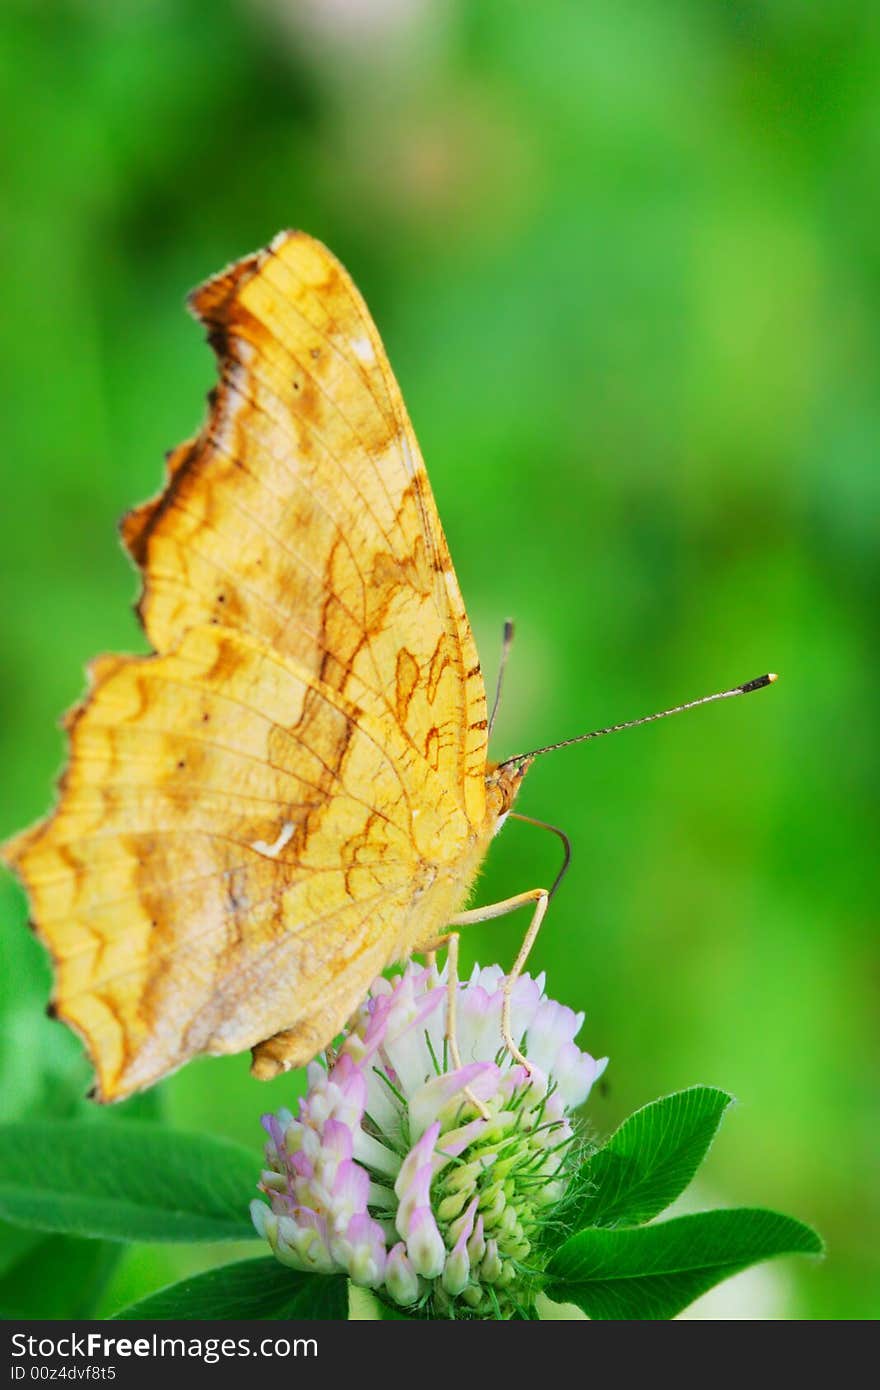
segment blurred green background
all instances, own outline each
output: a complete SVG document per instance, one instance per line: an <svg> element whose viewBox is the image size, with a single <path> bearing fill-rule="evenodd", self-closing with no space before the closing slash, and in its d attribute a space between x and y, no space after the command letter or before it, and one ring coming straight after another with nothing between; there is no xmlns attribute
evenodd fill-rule
<svg viewBox="0 0 880 1390"><path fill-rule="evenodd" d="M612 1064L587 1113L604 1133L635 1105L692 1082L716 1083L738 1095L696 1200L773 1205L816 1224L829 1243L827 1262L770 1266L723 1287L704 1316L863 1318L877 1314L877 1240L876 639L880 400L880 243L877 236L880 28L874 3L519 0L4 0L0 28L6 78L2 91L4 485L0 529L2 835L44 813L63 754L57 716L81 694L84 662L97 651L144 649L130 606L137 586L114 535L118 515L159 486L163 452L198 427L213 360L182 300L195 283L291 224L320 235L347 264L378 320L418 432L491 685L504 617L519 628L494 750L498 756L642 713L775 669L784 677L772 691L545 759L531 771L519 809L564 825L575 843L574 865L534 952L554 994L589 1014L582 1041ZM88 1068L75 1040L43 1015L50 977L17 886L2 876L2 1109L4 1118L83 1111ZM0 1304L44 1316L111 1310L228 1252L144 1247L125 1252L3 1230ZM296 1082L254 1083L244 1058L196 1062L138 1103L137 1113L259 1144L258 1113L291 1100ZM484 901L548 880L558 863L553 837L512 824L496 844L480 892ZM515 917L466 934L465 958L511 962L524 922Z"/></svg>

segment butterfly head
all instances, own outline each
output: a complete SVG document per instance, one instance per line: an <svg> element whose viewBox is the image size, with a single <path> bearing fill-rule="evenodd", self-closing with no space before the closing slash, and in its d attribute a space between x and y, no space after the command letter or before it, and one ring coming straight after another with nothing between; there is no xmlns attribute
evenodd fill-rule
<svg viewBox="0 0 880 1390"><path fill-rule="evenodd" d="M534 759L530 756L513 759L503 763L490 766L486 774L487 817L490 823L500 828L498 824L511 810L527 771Z"/></svg>

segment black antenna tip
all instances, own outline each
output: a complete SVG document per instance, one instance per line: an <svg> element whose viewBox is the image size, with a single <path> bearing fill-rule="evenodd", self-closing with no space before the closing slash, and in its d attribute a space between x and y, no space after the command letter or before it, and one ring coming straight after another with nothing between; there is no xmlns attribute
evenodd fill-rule
<svg viewBox="0 0 880 1390"><path fill-rule="evenodd" d="M515 628L513 620L507 619L504 624L503 636L503 640L506 645L513 641Z"/></svg>
<svg viewBox="0 0 880 1390"><path fill-rule="evenodd" d="M778 678L777 673L768 673L745 683L739 688L741 693L749 693L765 687L775 682Z"/></svg>

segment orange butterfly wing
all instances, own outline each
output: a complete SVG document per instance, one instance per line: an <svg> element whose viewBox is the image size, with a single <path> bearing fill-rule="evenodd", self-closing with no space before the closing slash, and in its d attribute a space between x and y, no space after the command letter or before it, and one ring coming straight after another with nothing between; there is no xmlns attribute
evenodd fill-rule
<svg viewBox="0 0 880 1390"><path fill-rule="evenodd" d="M30 892L34 921L56 961L56 1011L82 1034L96 1064L101 1098L116 1099L157 1079L198 1052L230 1052L257 1045L259 1074L302 1063L332 1039L380 969L434 935L460 904L486 845L486 701L476 650L418 447L377 332L351 279L324 246L290 232L201 287L191 300L217 352L221 373L207 424L195 440L172 452L165 491L124 519L123 538L145 575L141 615L156 656L102 659L93 667L91 692L70 719L71 760L55 814L5 847Z"/></svg>
<svg viewBox="0 0 880 1390"><path fill-rule="evenodd" d="M266 251L245 259L195 292L190 301L207 328L222 372L208 424L196 440L170 455L168 486L159 497L130 514L122 525L125 543L146 574L141 616L156 651L172 649L184 631L201 622L219 622L262 639L379 718L393 718L448 785L458 788L471 823L480 827L485 813L486 699L476 649L420 452L377 330L349 276L326 248L303 234L281 234ZM440 731L430 712L439 699L449 725Z"/></svg>

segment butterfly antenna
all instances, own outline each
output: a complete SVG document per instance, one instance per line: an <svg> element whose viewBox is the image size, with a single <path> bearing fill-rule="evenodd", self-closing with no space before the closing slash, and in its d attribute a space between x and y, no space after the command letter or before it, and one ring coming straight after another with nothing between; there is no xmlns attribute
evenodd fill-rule
<svg viewBox="0 0 880 1390"><path fill-rule="evenodd" d="M777 673L768 673L732 688L696 699L653 714L596 730L503 760L505 766L517 764L558 749L611 734L659 720L706 704L747 694L766 687L777 680Z"/></svg>
<svg viewBox="0 0 880 1390"><path fill-rule="evenodd" d="M508 619L504 625L500 662L493 705L488 724L487 737L491 735L496 718L500 708L505 672L508 658L515 632L513 621Z"/></svg>

